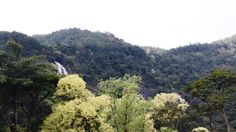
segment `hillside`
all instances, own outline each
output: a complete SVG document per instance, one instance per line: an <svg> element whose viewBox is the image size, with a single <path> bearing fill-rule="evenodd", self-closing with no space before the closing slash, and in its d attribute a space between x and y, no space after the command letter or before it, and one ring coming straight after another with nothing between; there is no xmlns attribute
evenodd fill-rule
<svg viewBox="0 0 236 132"><path fill-rule="evenodd" d="M235 54L236 42L236 36L234 36L208 44L194 44L169 50L152 47L141 47L127 43L120 39L109 33L93 32L74 28L74 29L63 30L57 31L47 35L37 35L32 37L16 32L0 32L0 48L9 39L14 39L24 46L23 55L28 56L36 54L45 54L50 62L57 61L64 65L70 73L77 73L81 75L88 84L89 88L96 92L97 84L100 80L104 80L110 77L121 77L126 73L139 75L143 78L142 85L142 93L146 96L152 96L161 91L177 91L181 92L185 84L206 75L215 68L223 68L236 70L236 58Z"/></svg>
<svg viewBox="0 0 236 132"><path fill-rule="evenodd" d="M6 32L2 31L1 33L0 31L0 49L2 50L4 48L4 44L9 40L14 40L19 43L23 45L24 49L23 47L23 56L29 56L36 55L40 54L42 49L43 49L44 46L40 45L40 43L36 40L33 38L21 33L15 32Z"/></svg>
<svg viewBox="0 0 236 132"><path fill-rule="evenodd" d="M72 29L57 31L47 35L38 35L31 37L21 33L13 32L0 32L0 49L2 53L8 53L10 57L12 51L3 45L9 40L15 40L15 42L23 45L23 60L16 63L14 60L18 61L17 57L13 59L13 63L2 54L1 75L0 80L7 85L9 84L5 79L5 73L8 73L5 68L9 68L9 71L14 71L12 76L22 76L26 82L21 85L36 84L27 82L32 79L26 79L20 71L25 71L29 77L36 77L38 79L38 75L43 78L38 80L42 85L35 85L44 87L44 81L40 80L48 78L43 76L52 75L50 74L42 74L30 68L29 73L26 68L30 61L22 65L18 65L27 60L27 56L38 55L44 55L52 64L56 61L62 64L71 74L76 73L80 75L85 81L81 86L89 88L92 92L91 97L100 99L100 94L96 94L98 87L105 93L112 97L121 97L125 95L129 98L135 88L137 99L141 99L139 95L139 84L141 84L141 93L147 98L152 97L161 92L167 92L172 96L172 92L180 94L190 104L185 107L189 107L184 117L177 124L179 131L187 132L198 126L207 126L210 120L214 120L215 128L220 131L224 131L225 125L224 121L214 108L210 112L208 107L200 98L196 99L192 93L185 93L184 90L193 88L193 92L200 87L198 94L206 95L205 90L201 91L203 85L206 89L219 88L225 88L224 84L230 88L235 89L236 78L236 74L230 71L224 70L213 70L218 68L223 69L228 69L236 71L236 36L217 41L207 44L201 44L199 43L168 50L152 47L141 47L127 43L120 39L109 33L93 32L73 28ZM33 97L30 101L35 101L39 96L48 103L39 102L37 107L44 107L45 111L40 108L38 113L31 113L36 123L32 129L39 130L43 120L49 113L53 114L50 108L53 103L52 97L41 96L44 92L39 95L38 90L32 87L35 93L34 98L31 91L25 90L29 95L30 98ZM234 100L230 98L230 102L225 103L224 107L227 111L227 115L232 128L236 129L235 117ZM21 96L22 99L27 98L26 102L22 108L37 109L32 103L27 103L28 96ZM40 70L45 71L47 68L43 66L43 62L35 61L32 66L42 66ZM68 76L69 86L73 81L71 77L75 77L81 81L79 77L75 75ZM4 126L4 113L0 117L0 125ZM232 87L225 83L225 78L232 82ZM192 83L192 85L185 85L199 79L201 83ZM49 63L46 63L52 68L47 72L53 72L58 76ZM235 95L234 91L224 92L226 93ZM9 90L3 84L1 89ZM214 93L208 96L214 95L212 99L217 99ZM31 116L27 117L27 121L31 121ZM26 124L23 119L19 124ZM105 89L109 86L116 89ZM127 88L132 91L121 91ZM154 127L159 129L158 122L154 122L158 124ZM11 101L5 105L10 107ZM23 111L19 110L19 114L23 115ZM65 87L63 82L63 90L69 87ZM147 104L139 108L146 108ZM163 93L165 100L167 95ZM179 99L180 95L174 95ZM68 97L68 92L64 94ZM52 92L53 88L48 90ZM11 83L12 77L9 78ZM57 81L52 84L56 85ZM137 103L143 102L138 100ZM14 66L11 70L10 66ZM135 76L132 75L138 75L141 77ZM67 99L60 95L58 96ZM206 76L209 78L202 78ZM173 111L171 114L177 112ZM166 108L169 110L168 105Z"/></svg>
<svg viewBox="0 0 236 132"><path fill-rule="evenodd" d="M236 70L236 62L235 64L236 59L235 50L236 52L235 46L235 42L232 38L232 43L228 43L224 40L211 43L212 44L195 44L187 46L169 50L163 54L155 56L155 65L158 70L160 74L156 77L156 81L160 82L159 86L163 88L167 88L180 89L187 83L197 79L208 74L211 70L218 68L222 68L227 69Z"/></svg>
<svg viewBox="0 0 236 132"><path fill-rule="evenodd" d="M143 88L147 96L152 92L151 89L155 87L154 76L156 76L152 71L156 69L153 62L143 49L138 46L133 45L129 44L109 33L91 32L86 30L74 29L70 29L68 30L63 30L40 36L41 35L34 36L43 46L48 46L48 50L42 51L48 55L49 60L55 60L61 63L68 68L71 73L79 73L84 78L88 85L91 89L95 90L98 82L103 79L107 79L110 77L120 77L127 73L134 74L142 76L143 82Z"/></svg>
<svg viewBox="0 0 236 132"><path fill-rule="evenodd" d="M147 96L151 95L155 95L155 93L162 91L172 91L181 90L184 85L189 82L208 74L212 70L216 68L226 68L235 70L236 63L235 48L236 41L235 36L223 40L219 40L209 44L199 44L199 43L173 49L169 50L164 50L159 48L149 47L141 47L129 44L109 33L93 32L73 28L75 29L62 30L46 35L40 35L34 36L41 44L50 47L46 53L50 59L59 61L69 69L73 73L80 73L88 83L90 87L95 88L98 81L102 79L106 79L110 77L120 77L127 73L140 75L143 79L143 88L142 93Z"/></svg>

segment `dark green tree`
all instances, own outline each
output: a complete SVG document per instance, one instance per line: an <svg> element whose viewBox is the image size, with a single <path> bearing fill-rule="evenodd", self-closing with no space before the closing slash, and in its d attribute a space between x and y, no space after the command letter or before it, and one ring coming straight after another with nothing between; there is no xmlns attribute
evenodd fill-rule
<svg viewBox="0 0 236 132"><path fill-rule="evenodd" d="M0 103L0 108L2 116L7 127L13 132L18 131L18 126L21 127L26 128L27 131L32 131L32 124L35 120L36 123L42 117L38 118L38 116L42 116L41 110L42 110L41 106L45 106L45 102L50 96L54 91L54 87L55 89L59 77L53 66L42 57L38 56L26 57L21 57L22 49L23 47L18 43L13 40L9 40L6 44L5 62L1 64L1 79L0 92L1 96Z"/></svg>
<svg viewBox="0 0 236 132"><path fill-rule="evenodd" d="M205 107L208 109L204 109L211 113L213 111L219 114L219 116L223 119L225 123L227 128L227 132L231 132L232 131L228 117L226 113L226 105L233 100L233 95L235 95L236 85L236 75L234 72L227 70L218 69L213 71L206 77L201 79L200 79L194 82L185 88L186 91L190 93L193 97L196 97L202 101L201 106L204 102Z"/></svg>

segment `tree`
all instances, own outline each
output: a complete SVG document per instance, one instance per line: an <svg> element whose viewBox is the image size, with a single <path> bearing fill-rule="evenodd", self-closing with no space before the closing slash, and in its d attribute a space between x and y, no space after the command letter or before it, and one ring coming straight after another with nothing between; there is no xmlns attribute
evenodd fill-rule
<svg viewBox="0 0 236 132"><path fill-rule="evenodd" d="M107 116L106 112L109 110L108 107L110 104L110 97L103 95L95 97L91 92L86 89L85 82L77 75L69 75L59 80L56 91L54 97L55 95L56 104L54 104L53 111L44 121L42 127L41 127L43 132L52 131L79 131L84 132L101 131L112 132L113 128L107 123Z"/></svg>
<svg viewBox="0 0 236 132"><path fill-rule="evenodd" d="M98 87L99 91L103 94L106 94L114 98L120 98L127 93L133 93L138 94L138 93L140 89L141 78L138 76L132 76L128 74L126 74L121 78L110 78L109 80L101 81L99 82Z"/></svg>
<svg viewBox="0 0 236 132"><path fill-rule="evenodd" d="M117 78L109 78L111 79L105 81L101 81L98 85L101 93L104 94L111 96L111 103L110 107L111 109L110 116L111 118L110 123L114 128L117 132L126 132L133 131L144 132L149 131L151 132L156 130L153 127L153 121L151 120L151 116L149 112L149 102L144 99L138 92L139 92L139 87L141 79L140 77L136 76L131 76L127 74L124 77L116 79Z"/></svg>
<svg viewBox="0 0 236 132"><path fill-rule="evenodd" d="M156 130L153 127L153 120L152 122L150 113L148 113L150 107L148 103L142 96L134 94L127 94L120 98L113 100L113 104L111 106L111 119L112 117L111 121L112 127L113 125L117 132L126 132L133 131L144 132L149 131L151 132Z"/></svg>
<svg viewBox="0 0 236 132"><path fill-rule="evenodd" d="M159 121L161 123L161 127L162 126L168 127L172 129L176 129L174 125L174 121L175 121L182 118L185 114L185 112L189 106L187 102L179 95L176 93L159 93L161 94L157 94L151 102L152 102L153 110L153 117L155 121Z"/></svg>
<svg viewBox="0 0 236 132"><path fill-rule="evenodd" d="M22 49L23 47L18 43L13 40L9 40L6 44L6 49L7 53L5 53L5 60L4 64L1 64L1 73L4 78L0 86L1 99L0 103L1 109L1 113L4 119L5 124L9 127L11 131L16 132L18 127L26 127L28 131L31 131L32 121L33 118L42 114L37 110L43 106L45 106L44 102L53 92L56 83L59 77L56 72L54 67L49 63L42 57L38 56L26 57L21 57ZM19 116L22 119L18 119Z"/></svg>
<svg viewBox="0 0 236 132"><path fill-rule="evenodd" d="M225 108L227 103L231 102L233 98L233 95L235 95L236 75L235 73L228 70L218 69L213 71L209 74L209 75L194 82L186 87L185 90L191 94L193 96L201 100L204 104L206 106L211 110L208 111L213 111L219 114L222 119L223 119L225 123L227 128L227 132L231 132L231 127L226 113L226 109Z"/></svg>
<svg viewBox="0 0 236 132"><path fill-rule="evenodd" d="M6 81L6 77L3 72L4 72L5 68L5 65L7 61L6 56L6 54L2 51L0 51L0 84L5 82Z"/></svg>
<svg viewBox="0 0 236 132"><path fill-rule="evenodd" d="M60 79L58 82L56 90L54 95L57 101L58 100L60 102L64 102L75 99L79 98L79 99L83 100L87 100L88 97L92 97L94 96L90 91L86 89L86 84L82 78L81 78L77 75L69 75L65 77Z"/></svg>

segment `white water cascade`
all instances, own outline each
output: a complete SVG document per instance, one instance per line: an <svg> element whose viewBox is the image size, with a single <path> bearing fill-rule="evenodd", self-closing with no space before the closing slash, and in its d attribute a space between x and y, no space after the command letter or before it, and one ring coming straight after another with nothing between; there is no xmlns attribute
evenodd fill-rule
<svg viewBox="0 0 236 132"><path fill-rule="evenodd" d="M66 69L63 65L56 61L53 62L55 63L57 67L56 67L59 73L65 75L69 74L68 73Z"/></svg>

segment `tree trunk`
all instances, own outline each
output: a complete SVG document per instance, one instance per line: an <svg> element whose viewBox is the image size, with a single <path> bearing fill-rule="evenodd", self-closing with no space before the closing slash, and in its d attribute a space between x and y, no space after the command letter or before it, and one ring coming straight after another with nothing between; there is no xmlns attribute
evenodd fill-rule
<svg viewBox="0 0 236 132"><path fill-rule="evenodd" d="M225 112L224 108L223 110L220 114L224 121L225 121L227 129L227 132L231 132L231 127L229 122L225 113Z"/></svg>
<svg viewBox="0 0 236 132"><path fill-rule="evenodd" d="M210 130L213 132L217 132L212 121L212 116L210 114L209 119L210 122L209 123Z"/></svg>
<svg viewBox="0 0 236 132"><path fill-rule="evenodd" d="M13 106L14 104L13 108L14 106L13 111L14 111L13 116L13 127L11 131L13 132L17 132L17 104L16 93L15 93L14 97L13 101L14 99L14 103Z"/></svg>
<svg viewBox="0 0 236 132"><path fill-rule="evenodd" d="M31 128L32 122L32 118L30 116L28 119L27 128L27 132L31 132L32 131Z"/></svg>
<svg viewBox="0 0 236 132"><path fill-rule="evenodd" d="M25 113L27 120L27 128L26 126L27 132L31 132L32 130L31 131L32 123L32 113L34 112L27 112L27 110L25 109L23 105L21 105L21 108L24 113Z"/></svg>
<svg viewBox="0 0 236 132"><path fill-rule="evenodd" d="M8 114L8 113L5 112L1 106L0 107L0 114L1 114L6 125L11 129L12 125L12 123Z"/></svg>

